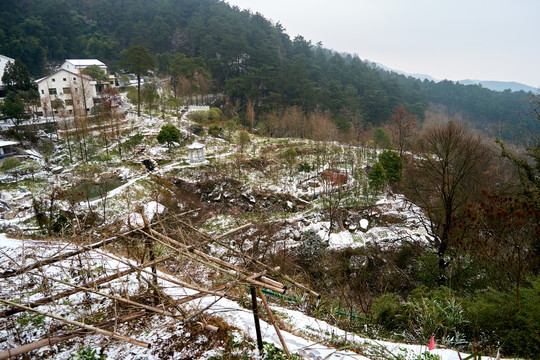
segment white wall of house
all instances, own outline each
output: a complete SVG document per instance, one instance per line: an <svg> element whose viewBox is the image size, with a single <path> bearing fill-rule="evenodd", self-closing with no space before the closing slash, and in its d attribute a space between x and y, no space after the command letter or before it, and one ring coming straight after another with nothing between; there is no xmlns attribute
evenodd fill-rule
<svg viewBox="0 0 540 360"><path fill-rule="evenodd" d="M75 72L81 74L83 69L89 66L94 65L98 66L109 78L109 86L114 87L115 85L115 75L109 75L107 67L104 63L97 59L66 59L62 65L61 64L61 69L64 69L68 71Z"/></svg>
<svg viewBox="0 0 540 360"><path fill-rule="evenodd" d="M37 80L41 106L37 110L39 115L48 116L54 114L60 116L65 116L82 115L91 110L95 103L97 97L96 82L87 76L83 75L63 69L61 69L48 76ZM64 109L53 109L50 102L59 99L63 101L64 105Z"/></svg>

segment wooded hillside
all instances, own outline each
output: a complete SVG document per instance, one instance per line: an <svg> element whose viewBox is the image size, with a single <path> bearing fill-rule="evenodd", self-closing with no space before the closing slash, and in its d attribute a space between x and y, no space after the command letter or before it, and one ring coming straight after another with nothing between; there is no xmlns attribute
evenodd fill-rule
<svg viewBox="0 0 540 360"><path fill-rule="evenodd" d="M48 73L50 67L68 58L97 58L107 63L112 70L116 69L122 50L134 45L142 45L156 57L158 71L167 72L171 55L178 53L201 58L211 76L211 91L227 94L239 113L243 114L250 103L256 115L285 111L287 107L298 106L306 113L325 112L341 131L368 129L386 122L398 106L402 106L423 120L428 102L444 105L451 114L458 114L478 128L515 139L521 136L510 129L532 132L539 130L534 115L529 112L527 100L530 94L523 92L494 92L478 86L466 86L447 81L437 83L419 80L376 68L369 62L348 54L338 54L300 36L291 39L281 24L273 24L261 15L244 11L217 0L123 0L119 1L35 0L16 1L7 0L0 3L0 53L13 58L20 58L35 77Z"/></svg>

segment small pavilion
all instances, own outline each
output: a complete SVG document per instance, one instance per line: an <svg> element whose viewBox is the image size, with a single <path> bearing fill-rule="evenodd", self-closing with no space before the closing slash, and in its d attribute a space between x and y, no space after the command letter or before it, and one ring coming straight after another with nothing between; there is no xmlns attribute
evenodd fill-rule
<svg viewBox="0 0 540 360"><path fill-rule="evenodd" d="M195 142L187 146L190 152L190 163L200 163L205 161L205 157L204 150L205 145L195 141Z"/></svg>

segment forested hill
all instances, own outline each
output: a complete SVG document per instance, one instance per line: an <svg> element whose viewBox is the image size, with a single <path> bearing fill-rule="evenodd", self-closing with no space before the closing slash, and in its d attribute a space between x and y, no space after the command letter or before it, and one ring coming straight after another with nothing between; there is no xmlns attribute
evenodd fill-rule
<svg viewBox="0 0 540 360"><path fill-rule="evenodd" d="M476 86L465 86L449 82L426 82L376 68L369 63L351 55L338 54L306 40L301 36L291 39L280 24L272 24L263 15L250 13L216 0L2 0L0 4L0 54L21 59L35 76L43 75L47 70L47 64L57 64L66 58L98 58L114 69L123 50L133 45L143 45L155 56L161 73L167 75L170 56L178 52L190 57L201 57L212 80L213 91L225 92L242 113L249 102L258 114L268 113L297 105L306 113L326 110L340 129L346 131L352 123L355 129L377 126L389 120L396 107L401 105L422 119L429 101L445 105L450 112L461 112L480 129L495 124L513 128L517 120L524 130L537 130L538 126L528 110L527 100L528 94L524 92L498 93Z"/></svg>

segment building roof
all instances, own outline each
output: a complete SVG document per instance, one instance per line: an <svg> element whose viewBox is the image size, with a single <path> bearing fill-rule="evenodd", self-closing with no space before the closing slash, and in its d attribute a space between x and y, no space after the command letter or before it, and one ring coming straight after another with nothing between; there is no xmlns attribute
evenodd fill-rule
<svg viewBox="0 0 540 360"><path fill-rule="evenodd" d="M14 145L16 145L20 143L16 141L12 141L0 140L0 148L3 147Z"/></svg>
<svg viewBox="0 0 540 360"><path fill-rule="evenodd" d="M44 80L49 78L49 77L53 76L62 71L64 71L74 76L81 77L83 76L89 80L91 80L91 78L87 75L81 75L77 73L64 69L61 68L46 76L39 79L35 80L36 83L39 83Z"/></svg>
<svg viewBox="0 0 540 360"><path fill-rule="evenodd" d="M187 146L188 149L200 149L204 148L205 145L200 143L196 141L195 142Z"/></svg>
<svg viewBox="0 0 540 360"><path fill-rule="evenodd" d="M102 62L96 59L66 59L65 62L69 62L71 64L75 66L75 68L83 68L87 67L91 65L96 65L100 67L106 67L106 65Z"/></svg>

